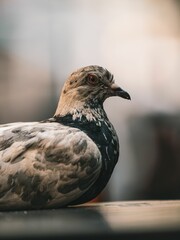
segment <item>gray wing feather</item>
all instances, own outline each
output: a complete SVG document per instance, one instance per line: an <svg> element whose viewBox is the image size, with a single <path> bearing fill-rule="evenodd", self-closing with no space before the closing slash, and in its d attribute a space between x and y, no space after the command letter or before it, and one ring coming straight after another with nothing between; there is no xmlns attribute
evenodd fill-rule
<svg viewBox="0 0 180 240"><path fill-rule="evenodd" d="M0 209L18 209L59 207L67 205L87 191L91 185L95 182L99 175L101 168L101 155L95 143L84 133L77 129L64 126L57 123L15 123L11 124L0 125Z"/></svg>

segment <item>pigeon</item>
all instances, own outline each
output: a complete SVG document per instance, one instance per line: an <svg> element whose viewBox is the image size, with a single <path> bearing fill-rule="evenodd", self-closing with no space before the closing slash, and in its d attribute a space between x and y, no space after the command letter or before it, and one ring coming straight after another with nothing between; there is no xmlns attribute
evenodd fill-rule
<svg viewBox="0 0 180 240"><path fill-rule="evenodd" d="M119 156L119 143L117 135L113 126L109 120L103 107L104 100L112 96L118 96L130 100L130 95L116 84L113 75L106 69L99 66L94 65L81 68L71 74L63 86L56 112L52 118L38 122L25 122L9 123L0 125L0 210L13 210L46 209L57 208L71 206L87 202L95 198L104 188L107 184L110 178Z"/></svg>

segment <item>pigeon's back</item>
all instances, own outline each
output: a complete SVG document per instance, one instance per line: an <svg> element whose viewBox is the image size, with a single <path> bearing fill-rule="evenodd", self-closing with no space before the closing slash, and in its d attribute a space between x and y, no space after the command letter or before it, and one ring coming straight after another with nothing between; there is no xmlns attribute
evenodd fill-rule
<svg viewBox="0 0 180 240"><path fill-rule="evenodd" d="M65 206L78 198L88 190L98 177L101 169L101 155L95 143L83 132L78 129L61 125L62 124L54 122L46 123L34 122L32 123L17 123L0 125L0 209L28 209L58 207Z"/></svg>

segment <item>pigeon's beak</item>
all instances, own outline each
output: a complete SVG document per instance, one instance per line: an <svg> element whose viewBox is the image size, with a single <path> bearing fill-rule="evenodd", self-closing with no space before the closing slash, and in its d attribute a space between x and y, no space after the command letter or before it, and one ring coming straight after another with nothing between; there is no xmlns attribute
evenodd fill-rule
<svg viewBox="0 0 180 240"><path fill-rule="evenodd" d="M110 86L113 96L118 96L126 99L131 100L131 98L129 94L118 86L116 83L112 83L114 84L110 84L112 85Z"/></svg>

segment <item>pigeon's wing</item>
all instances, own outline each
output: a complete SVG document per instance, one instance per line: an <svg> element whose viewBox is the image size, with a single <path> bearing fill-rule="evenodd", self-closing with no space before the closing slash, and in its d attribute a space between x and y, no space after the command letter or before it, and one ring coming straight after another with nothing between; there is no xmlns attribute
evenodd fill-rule
<svg viewBox="0 0 180 240"><path fill-rule="evenodd" d="M78 129L64 126L58 123L16 123L10 124L0 125L0 209L18 209L59 207L67 205L85 193L98 177L101 169L101 155L95 143L83 132Z"/></svg>

